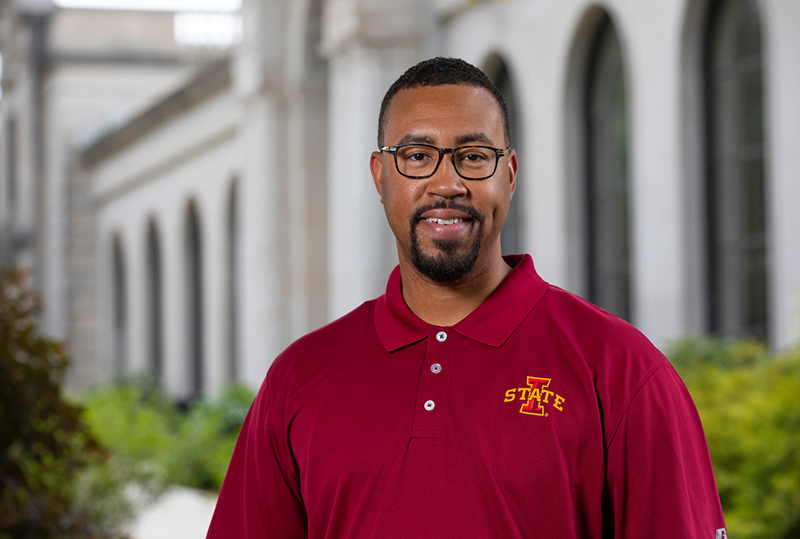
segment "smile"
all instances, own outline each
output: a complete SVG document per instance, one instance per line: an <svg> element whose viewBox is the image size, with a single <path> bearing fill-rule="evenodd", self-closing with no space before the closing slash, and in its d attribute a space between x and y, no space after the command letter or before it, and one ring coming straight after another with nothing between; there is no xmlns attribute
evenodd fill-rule
<svg viewBox="0 0 800 539"><path fill-rule="evenodd" d="M463 222L467 220L462 218L448 219L426 218L425 220L429 222L434 223L441 225L450 225Z"/></svg>

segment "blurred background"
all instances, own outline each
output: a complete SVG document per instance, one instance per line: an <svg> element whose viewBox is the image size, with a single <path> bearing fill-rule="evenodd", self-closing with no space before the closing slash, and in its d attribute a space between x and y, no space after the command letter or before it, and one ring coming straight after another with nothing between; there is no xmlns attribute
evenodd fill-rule
<svg viewBox="0 0 800 539"><path fill-rule="evenodd" d="M792 351L800 341L800 29L800 2L793 0L323 0L0 0L2 92L0 99L0 265L30 269L24 281L41 295L42 311L36 318L41 336L69 344L70 364L63 369L65 386L77 394L122 379L144 379L168 401L184 406L225 395L229 387L256 390L273 358L292 340L382 293L397 256L367 165L375 148L379 104L390 83L415 62L434 56L458 56L482 68L507 97L520 169L518 188L502 238L505 253L530 252L543 278L587 298L637 326L661 348L688 338L750 339L764 344L748 358ZM784 493L783 500L796 511L800 499ZM800 406L783 409L794 422ZM720 362L751 367L756 360Z"/></svg>

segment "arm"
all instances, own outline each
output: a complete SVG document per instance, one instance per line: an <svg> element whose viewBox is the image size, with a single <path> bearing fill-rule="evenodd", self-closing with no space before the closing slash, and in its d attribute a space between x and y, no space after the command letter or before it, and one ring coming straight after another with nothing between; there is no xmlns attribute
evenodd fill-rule
<svg viewBox="0 0 800 539"><path fill-rule="evenodd" d="M289 446L284 433L281 407L270 401L270 379L269 373L245 420L232 457L206 539L273 539L308 538L307 519Z"/></svg>
<svg viewBox="0 0 800 539"><path fill-rule="evenodd" d="M716 533L725 526L706 441L697 411L685 386L670 364L665 361L641 387L631 400L609 442L607 451L606 486L604 497L604 537L617 539L656 538L710 539L727 536Z"/></svg>

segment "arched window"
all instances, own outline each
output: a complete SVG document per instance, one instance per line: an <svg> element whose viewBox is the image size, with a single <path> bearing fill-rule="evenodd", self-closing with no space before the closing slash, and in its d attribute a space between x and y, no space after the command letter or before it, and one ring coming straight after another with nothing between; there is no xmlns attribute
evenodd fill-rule
<svg viewBox="0 0 800 539"><path fill-rule="evenodd" d="M630 267L628 191L628 151L627 84L619 40L610 19L606 18L599 28L590 54L585 101L585 108L587 176L586 187L588 286L590 301L624 319L630 319Z"/></svg>
<svg viewBox="0 0 800 539"><path fill-rule="evenodd" d="M147 243L147 316L149 367L150 374L156 384L160 385L163 374L163 339L162 326L163 322L162 311L162 276L160 243L155 221L151 219L148 224Z"/></svg>
<svg viewBox="0 0 800 539"><path fill-rule="evenodd" d="M200 225L196 204L192 201L189 205L187 215L185 241L186 281L187 348L189 365L191 374L191 391L190 398L195 398L201 395L204 383L203 370L203 292L202 241Z"/></svg>
<svg viewBox="0 0 800 539"><path fill-rule="evenodd" d="M112 257L113 301L113 342L114 366L117 374L125 373L127 365L127 347L128 335L127 312L127 280L125 263L121 240L118 235L113 238Z"/></svg>
<svg viewBox="0 0 800 539"><path fill-rule="evenodd" d="M238 233L238 219L237 182L233 181L230 191L228 204L227 233L227 262L228 266L227 271L228 280L227 287L228 304L227 329L228 375L230 381L237 381L240 377L240 368L238 362L237 328L238 322L238 282L237 278L239 269L240 247Z"/></svg>
<svg viewBox="0 0 800 539"><path fill-rule="evenodd" d="M524 249L523 235L524 231L524 209L522 199L522 193L525 189L518 175L516 191L510 205L508 216L501 235L502 250L503 254L512 254L521 253ZM502 94L508 108L511 147L516 149L518 154L521 146L518 118L518 103L510 74L505 62L498 57L496 61L493 78L494 82Z"/></svg>
<svg viewBox="0 0 800 539"><path fill-rule="evenodd" d="M9 116L6 122L6 130L5 134L6 152L6 196L7 200L6 204L9 215L8 222L13 225L18 202L18 164L17 160L18 144L18 131L16 118Z"/></svg>
<svg viewBox="0 0 800 539"><path fill-rule="evenodd" d="M720 0L712 3L709 13L705 59L707 130L707 177L709 326L712 332L721 335L767 338L767 243L765 199L763 89L762 74L763 64L760 21L756 2L752 0Z"/></svg>

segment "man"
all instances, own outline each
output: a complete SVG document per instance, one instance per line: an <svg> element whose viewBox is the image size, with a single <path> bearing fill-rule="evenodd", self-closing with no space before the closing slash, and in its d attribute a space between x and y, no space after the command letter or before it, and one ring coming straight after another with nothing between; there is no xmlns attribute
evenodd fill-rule
<svg viewBox="0 0 800 539"><path fill-rule="evenodd" d="M704 435L692 401L669 362L634 328L596 307L541 280L528 256L501 257L500 235L516 185L517 157L510 145L506 107L498 90L478 69L458 59L435 58L412 67L386 92L379 120L378 150L371 155L370 170L397 243L399 264L390 277L385 294L297 341L275 360L244 425L218 503L208 538L631 538L723 538L724 523Z"/></svg>

